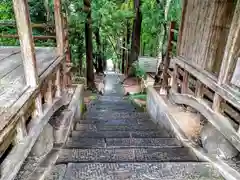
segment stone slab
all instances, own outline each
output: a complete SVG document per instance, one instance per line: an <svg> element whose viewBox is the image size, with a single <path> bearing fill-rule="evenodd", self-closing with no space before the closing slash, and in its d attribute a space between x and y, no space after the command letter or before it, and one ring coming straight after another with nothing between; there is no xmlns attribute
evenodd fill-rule
<svg viewBox="0 0 240 180"><path fill-rule="evenodd" d="M110 164L106 163L102 164L101 163L87 164L77 164L69 163L66 172L64 179L67 180L127 180L172 180L224 180L212 167L212 166L207 163L149 163L151 164L143 163L118 163Z"/></svg>
<svg viewBox="0 0 240 180"><path fill-rule="evenodd" d="M96 125L92 124L84 124L76 123L75 128L75 130L82 131L97 131L97 129Z"/></svg>
<svg viewBox="0 0 240 180"><path fill-rule="evenodd" d="M169 162L178 162L185 161L183 162L189 161L193 162L198 160L197 157L192 154L188 149L184 148L128 148L130 149L122 148L111 148L107 149L63 149L59 157L58 162L58 163L75 162Z"/></svg>
<svg viewBox="0 0 240 180"><path fill-rule="evenodd" d="M175 138L106 138L106 147L109 148L148 148L170 148L181 147L181 143Z"/></svg>
<svg viewBox="0 0 240 180"><path fill-rule="evenodd" d="M59 163L74 162L117 162L134 161L135 158L134 153L134 149L63 149L61 153L57 162Z"/></svg>
<svg viewBox="0 0 240 180"><path fill-rule="evenodd" d="M87 138L83 137L85 138L73 138L75 139L69 138L69 139L66 144L65 149L66 147L69 148L105 148L106 146L106 144L104 138Z"/></svg>
<svg viewBox="0 0 240 180"><path fill-rule="evenodd" d="M159 148L161 149L155 148L142 148L140 149L135 149L135 154L137 163L138 162L184 162L188 161L192 162L194 161L198 161L197 157L187 148Z"/></svg>
<svg viewBox="0 0 240 180"><path fill-rule="evenodd" d="M72 139L74 140L82 137L97 138L114 138L112 137L121 138L130 138L131 136L131 132L123 131L99 131L95 132L91 131L93 132L79 131L73 131L72 134Z"/></svg>
<svg viewBox="0 0 240 180"><path fill-rule="evenodd" d="M111 125L99 124L101 125L97 125L97 129L101 131L121 131L119 130L126 131L138 130L143 131L158 131L157 127L155 126L149 126L139 125L137 126L129 124L123 125Z"/></svg>

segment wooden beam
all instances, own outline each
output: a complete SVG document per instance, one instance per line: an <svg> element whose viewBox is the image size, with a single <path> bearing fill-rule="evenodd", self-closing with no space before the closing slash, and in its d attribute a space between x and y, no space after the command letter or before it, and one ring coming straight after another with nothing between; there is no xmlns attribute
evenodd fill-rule
<svg viewBox="0 0 240 180"><path fill-rule="evenodd" d="M43 36L33 36L33 39L36 40L41 39L39 40L50 39L56 39L56 36L47 36L41 35ZM5 34L0 34L0 37L3 38L14 38L18 39L19 37L19 35Z"/></svg>
<svg viewBox="0 0 240 180"><path fill-rule="evenodd" d="M37 86L38 82L38 78L36 66L36 61L34 45L32 34L32 30L30 26L30 19L28 7L27 0L13 0L13 6L15 14L16 22L20 41L22 58L23 60L24 69L26 81L29 86L33 87Z"/></svg>
<svg viewBox="0 0 240 180"><path fill-rule="evenodd" d="M34 28L51 28L55 26L52 24L44 24L46 23L41 24L31 23L31 27ZM16 27L16 22L15 21L9 22L1 22L0 20L0 25L3 26L12 27Z"/></svg>
<svg viewBox="0 0 240 180"><path fill-rule="evenodd" d="M54 11L55 21L56 37L57 43L58 55L63 56L64 52L64 31L63 20L61 12L61 0L54 0Z"/></svg>
<svg viewBox="0 0 240 180"><path fill-rule="evenodd" d="M226 84L228 79L228 77L230 70L233 65L233 62L237 51L239 51L240 39L240 0L238 0L237 5L236 3L235 11L232 22L227 42L225 49L224 56L222 62L220 71L218 79L218 85ZM220 106L222 99L223 98L217 93L214 95L213 108L214 110L219 111L220 111Z"/></svg>
<svg viewBox="0 0 240 180"><path fill-rule="evenodd" d="M223 86L224 85L219 85L215 79L206 71L194 66L184 59L185 58L179 57L177 57L172 60L176 63L176 64L188 71L190 73L200 81L208 87L218 94L224 99L230 103L237 108L240 109L240 97L236 93L231 91Z"/></svg>

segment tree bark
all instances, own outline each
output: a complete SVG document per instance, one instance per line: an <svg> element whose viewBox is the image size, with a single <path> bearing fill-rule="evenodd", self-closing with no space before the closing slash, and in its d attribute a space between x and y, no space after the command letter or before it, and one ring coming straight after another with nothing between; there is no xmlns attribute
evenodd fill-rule
<svg viewBox="0 0 240 180"><path fill-rule="evenodd" d="M132 39L131 50L130 57L129 61L128 66L131 67L132 63L138 60L138 58L140 51L140 47L141 33L142 15L140 8L141 6L141 0L134 0L134 6L136 13L135 19L133 25Z"/></svg>
<svg viewBox="0 0 240 180"><path fill-rule="evenodd" d="M103 59L101 46L101 42L100 37L99 29L98 27L94 33L96 38L97 50L96 58L97 62L97 70L96 68L97 73L103 73Z"/></svg>
<svg viewBox="0 0 240 180"><path fill-rule="evenodd" d="M93 57L92 54L93 50L92 37L92 28L91 7L91 0L83 0L84 4L84 6L88 8L89 10L87 14L87 17L85 23L85 34L86 52L86 57L87 75L87 85L89 89L96 89L96 87L94 81L93 61Z"/></svg>
<svg viewBox="0 0 240 180"><path fill-rule="evenodd" d="M122 55L122 69L121 67L122 71L122 73L123 75L125 70L125 66L126 52L126 48L125 50L126 46L126 38L127 37L123 37L123 42ZM125 36L125 34L123 35Z"/></svg>
<svg viewBox="0 0 240 180"><path fill-rule="evenodd" d="M130 53L129 49L130 45L131 31L130 24L128 20L127 22L127 34L126 41L127 45L126 43L127 47L126 62L126 68L125 66L126 69L125 74L128 74L129 66L129 61L130 55L129 51Z"/></svg>

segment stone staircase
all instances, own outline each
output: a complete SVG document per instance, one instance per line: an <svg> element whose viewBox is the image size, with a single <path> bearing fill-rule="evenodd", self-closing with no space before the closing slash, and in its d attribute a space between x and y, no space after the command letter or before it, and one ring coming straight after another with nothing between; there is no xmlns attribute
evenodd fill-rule
<svg viewBox="0 0 240 180"><path fill-rule="evenodd" d="M138 112L131 103L123 99L122 94L119 90L119 84L115 84L116 91L106 91L105 95L100 97L89 106L87 111L82 119L76 119L74 123L74 129L69 137L67 142L61 151L60 155L55 165L45 180L126 180L124 179L133 180L191 180L208 180L223 179L217 171L207 162L200 162L198 158L188 148L184 147L181 142L163 129L161 129L155 124L151 120L148 114L144 112ZM116 82L116 75L111 75L112 83Z"/></svg>

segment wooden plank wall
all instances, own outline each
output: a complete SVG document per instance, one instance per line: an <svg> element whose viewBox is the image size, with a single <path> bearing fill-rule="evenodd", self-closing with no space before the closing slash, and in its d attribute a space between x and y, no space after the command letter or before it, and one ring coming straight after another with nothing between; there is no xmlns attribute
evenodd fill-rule
<svg viewBox="0 0 240 180"><path fill-rule="evenodd" d="M185 0L185 6L186 10L183 24L182 31L181 43L178 51L180 56L185 57L190 63L194 64L200 68L205 69L216 74L219 72L228 35L233 15L235 5L234 5L233 1L225 0Z"/></svg>

